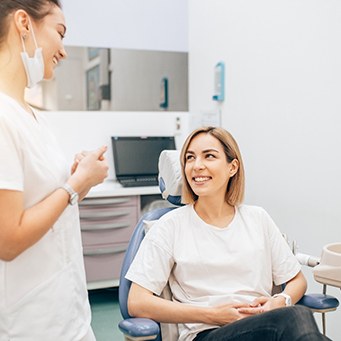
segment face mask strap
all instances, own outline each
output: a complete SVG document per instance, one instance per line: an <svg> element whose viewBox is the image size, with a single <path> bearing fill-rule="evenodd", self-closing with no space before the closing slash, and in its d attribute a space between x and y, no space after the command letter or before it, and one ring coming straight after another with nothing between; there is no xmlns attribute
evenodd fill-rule
<svg viewBox="0 0 341 341"><path fill-rule="evenodd" d="M29 26L31 30L33 39L35 46L36 50L38 47L35 35L32 24L30 18L28 18L29 22ZM26 54L26 50L24 40L25 40L23 36L21 34L21 38L23 49L23 50Z"/></svg>
<svg viewBox="0 0 341 341"><path fill-rule="evenodd" d="M29 24L32 32L32 36L34 41L35 47L37 50L38 46L35 35L32 24L30 18L29 19Z"/></svg>
<svg viewBox="0 0 341 341"><path fill-rule="evenodd" d="M24 40L25 39L21 34L21 40L23 49L23 53L24 51L26 54L26 50Z"/></svg>

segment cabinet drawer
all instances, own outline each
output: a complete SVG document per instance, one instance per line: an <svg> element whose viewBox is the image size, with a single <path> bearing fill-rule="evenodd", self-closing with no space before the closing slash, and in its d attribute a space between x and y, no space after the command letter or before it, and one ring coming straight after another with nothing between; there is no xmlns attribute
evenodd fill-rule
<svg viewBox="0 0 341 341"><path fill-rule="evenodd" d="M131 206L129 207L114 208L112 207L107 208L97 207L96 209L88 210L84 210L84 209L80 211L80 219L85 222L88 221L95 221L115 219L115 220L127 217L128 216L132 213L137 216L137 207L135 206Z"/></svg>
<svg viewBox="0 0 341 341"><path fill-rule="evenodd" d="M85 210L91 209L95 209L95 210L99 207L115 207L113 208L128 206L139 206L138 197L139 196L124 196L122 197L109 197L89 198L85 198L80 204L80 211Z"/></svg>
<svg viewBox="0 0 341 341"><path fill-rule="evenodd" d="M91 282L108 280L119 279L121 268L128 243L119 243L115 244L110 244L102 245L95 247L85 247L83 251L87 283Z"/></svg>
<svg viewBox="0 0 341 341"><path fill-rule="evenodd" d="M82 242L84 246L90 245L94 245L110 243L114 243L127 242L130 238L138 219L136 209L128 208L126 214L111 218L112 219L86 219L88 220L81 219L81 228Z"/></svg>

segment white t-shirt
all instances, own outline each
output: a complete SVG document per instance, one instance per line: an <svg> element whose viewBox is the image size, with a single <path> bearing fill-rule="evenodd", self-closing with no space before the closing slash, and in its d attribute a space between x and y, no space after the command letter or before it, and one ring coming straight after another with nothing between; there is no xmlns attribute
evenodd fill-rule
<svg viewBox="0 0 341 341"><path fill-rule="evenodd" d="M53 227L36 243L10 262L0 261L0 341L37 341L42 340L61 341L79 340L88 332L91 316L87 293L80 232L78 208L77 206L68 206ZM48 127L42 114L35 113L36 119L28 113L12 98L0 93L0 189L23 191L25 208L31 207L43 199L65 183L70 173L64 157Z"/></svg>
<svg viewBox="0 0 341 341"><path fill-rule="evenodd" d="M204 222L196 213L192 205L188 205L169 212L154 224L145 237L133 262L126 276L130 280L159 295L168 281L175 301L198 306L212 306L225 303L250 302L255 298L261 296L270 296L273 284L279 285L286 282L295 276L300 270L300 266L272 219L263 208L243 205L236 208L235 216L227 228L218 228ZM180 340L192 340L198 332L212 327L207 324L179 324Z"/></svg>

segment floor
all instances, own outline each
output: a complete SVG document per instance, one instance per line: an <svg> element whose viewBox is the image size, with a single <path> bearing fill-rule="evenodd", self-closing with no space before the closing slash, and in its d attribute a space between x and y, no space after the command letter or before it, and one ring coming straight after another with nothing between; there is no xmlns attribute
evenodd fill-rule
<svg viewBox="0 0 341 341"><path fill-rule="evenodd" d="M121 332L119 331L118 326L119 321L122 319L121 316L118 303L118 288L110 288L108 289L93 290L89 291L89 298L91 306L92 314L92 327L96 337L96 341L123 341L124 339Z"/></svg>

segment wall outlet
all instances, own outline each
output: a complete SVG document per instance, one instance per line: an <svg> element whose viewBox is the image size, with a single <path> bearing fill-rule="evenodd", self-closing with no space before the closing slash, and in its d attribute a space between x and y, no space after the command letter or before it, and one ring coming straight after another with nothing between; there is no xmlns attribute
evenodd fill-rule
<svg viewBox="0 0 341 341"><path fill-rule="evenodd" d="M178 135L182 134L181 133L182 126L181 123L181 119L180 117L176 117L175 122L175 133L173 134Z"/></svg>

